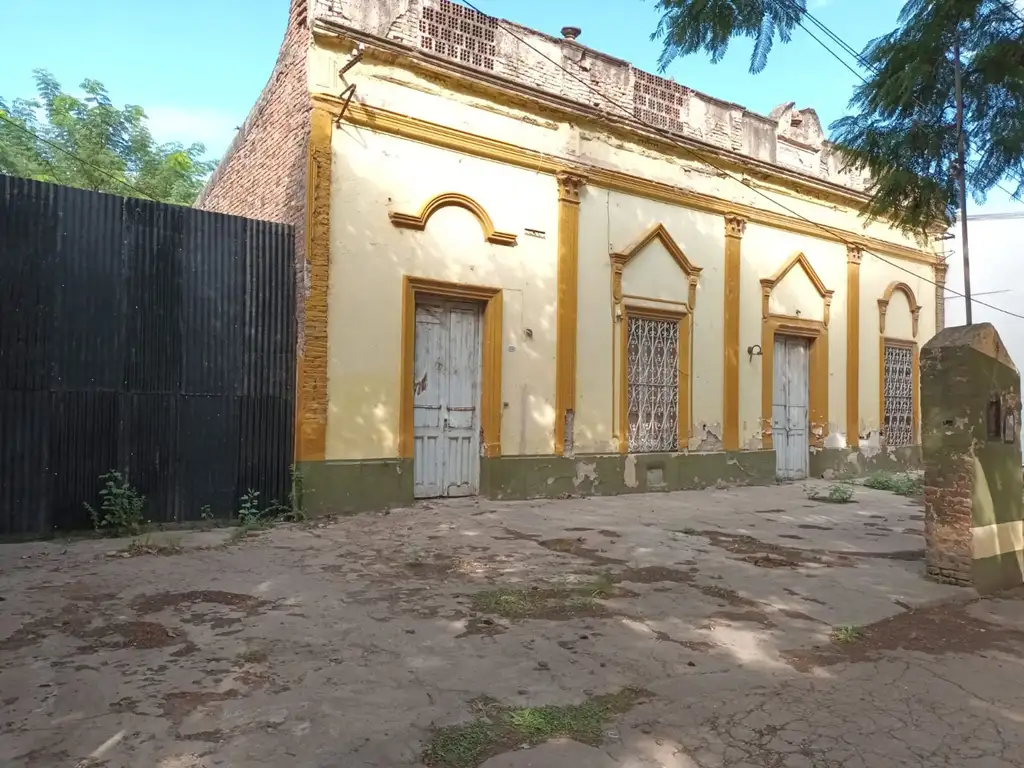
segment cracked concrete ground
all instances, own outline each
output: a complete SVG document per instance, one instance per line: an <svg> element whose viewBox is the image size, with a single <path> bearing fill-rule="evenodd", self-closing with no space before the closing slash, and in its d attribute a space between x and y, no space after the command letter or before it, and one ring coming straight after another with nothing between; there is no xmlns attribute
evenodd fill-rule
<svg viewBox="0 0 1024 768"><path fill-rule="evenodd" d="M183 551L176 555L110 556L127 541L51 542L0 546L3 615L0 619L0 764L7 766L153 766L165 768L228 766L418 766L435 729L466 722L481 696L511 707L573 704L631 686L647 693L632 709L610 721L597 748L562 742L492 757L488 766L607 765L623 768L978 767L1024 766L1024 593L977 601L967 590L930 583L923 578L923 515L918 504L880 491L858 489L853 504L810 502L801 486L776 487L516 503L464 500L313 525L282 526L231 544L225 531L177 534ZM497 589L527 597L511 618L487 612ZM836 627L857 627L857 639L844 645L829 638Z"/></svg>

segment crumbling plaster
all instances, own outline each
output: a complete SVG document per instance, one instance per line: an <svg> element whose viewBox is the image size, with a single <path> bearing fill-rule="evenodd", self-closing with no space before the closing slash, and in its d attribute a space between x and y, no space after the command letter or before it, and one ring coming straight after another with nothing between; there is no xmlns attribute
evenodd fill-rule
<svg viewBox="0 0 1024 768"><path fill-rule="evenodd" d="M460 5L464 17L488 22L493 35L493 64L481 70L590 107L595 107L618 119L648 114L636 96L650 92L650 84L670 96L672 113L666 114L659 101L658 117L652 119L659 127L770 163L777 164L861 192L867 188L868 180L864 173L845 170L825 138L814 109L796 109L794 103L782 104L766 116L747 111L742 105L727 102L632 67L630 63L588 47L575 40L557 37L505 20L487 19ZM422 49L424 33L420 24L425 8L440 8L449 0L315 0L313 19Z"/></svg>

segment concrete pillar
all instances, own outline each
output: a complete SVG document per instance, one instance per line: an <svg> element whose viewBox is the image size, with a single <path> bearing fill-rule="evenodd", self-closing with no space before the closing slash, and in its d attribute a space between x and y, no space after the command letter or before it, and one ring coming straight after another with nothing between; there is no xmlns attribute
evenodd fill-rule
<svg viewBox="0 0 1024 768"><path fill-rule="evenodd" d="M981 324L943 329L922 348L920 359L922 412L922 447L925 470L925 507L926 565L928 576L939 581L973 587L983 594L1024 583L1024 507L1020 435L1021 415L1020 376L992 324Z"/></svg>

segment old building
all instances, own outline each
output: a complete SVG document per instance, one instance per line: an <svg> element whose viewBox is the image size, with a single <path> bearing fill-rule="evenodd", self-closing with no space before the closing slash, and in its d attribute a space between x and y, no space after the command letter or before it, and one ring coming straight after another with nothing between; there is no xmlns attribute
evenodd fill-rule
<svg viewBox="0 0 1024 768"><path fill-rule="evenodd" d="M339 509L369 508L419 497L481 494L504 498L646 491L853 472L918 460L918 349L941 325L943 268L930 246L860 217L866 180L839 167L813 110L784 104L765 117L648 73L579 43L576 27L553 36L479 14L448 0L298 0L275 72L199 203L209 209L281 218L303 229L296 455L317 503Z"/></svg>

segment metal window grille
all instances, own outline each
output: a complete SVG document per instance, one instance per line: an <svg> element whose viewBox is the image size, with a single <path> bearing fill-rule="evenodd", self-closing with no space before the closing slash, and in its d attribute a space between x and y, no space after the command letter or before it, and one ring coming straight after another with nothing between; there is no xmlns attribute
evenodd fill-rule
<svg viewBox="0 0 1024 768"><path fill-rule="evenodd" d="M679 322L627 316L627 395L628 451L634 452L678 451L679 327Z"/></svg>
<svg viewBox="0 0 1024 768"><path fill-rule="evenodd" d="M634 78L633 111L634 117L645 122L676 133L686 133L686 126L683 117L683 111L688 102L690 90L674 82L633 68Z"/></svg>
<svg viewBox="0 0 1024 768"><path fill-rule="evenodd" d="M883 433L887 446L905 446L914 444L913 411L913 350L907 347L886 345L884 359L884 414Z"/></svg>
<svg viewBox="0 0 1024 768"><path fill-rule="evenodd" d="M474 10L447 0L433 0L422 9L420 47L456 61L489 70L494 70L495 45L497 26L497 20Z"/></svg>

